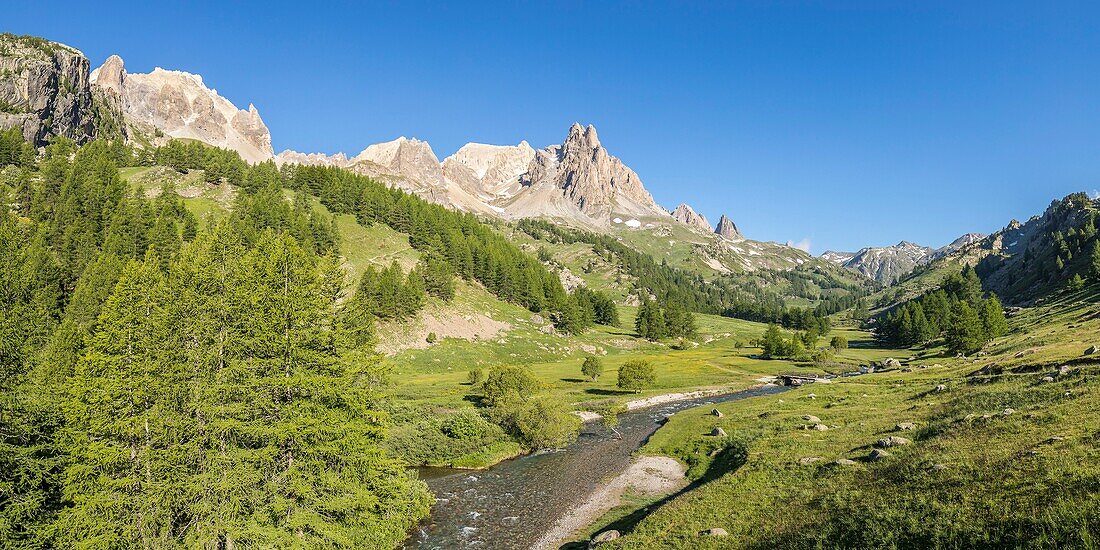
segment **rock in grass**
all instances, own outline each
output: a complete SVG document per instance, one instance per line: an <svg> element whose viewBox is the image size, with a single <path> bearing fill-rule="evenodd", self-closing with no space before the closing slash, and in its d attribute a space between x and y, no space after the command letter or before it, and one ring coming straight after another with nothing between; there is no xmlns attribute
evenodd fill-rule
<svg viewBox="0 0 1100 550"><path fill-rule="evenodd" d="M882 362L883 368L897 368L901 366L900 361L894 358L888 358Z"/></svg>
<svg viewBox="0 0 1100 550"><path fill-rule="evenodd" d="M1084 355L1092 355L1097 353L1100 349L1095 345L1091 346L1085 350Z"/></svg>
<svg viewBox="0 0 1100 550"><path fill-rule="evenodd" d="M727 436L727 434L723 428L719 427L715 427L712 431L711 434L712 436L723 437Z"/></svg>
<svg viewBox="0 0 1100 550"><path fill-rule="evenodd" d="M1045 383L1051 383L1055 381L1054 377L1047 375L1049 376L1045 376L1040 379L1040 382Z"/></svg>
<svg viewBox="0 0 1100 550"><path fill-rule="evenodd" d="M935 387L935 391L938 392L942 392L947 391L947 386L944 384L940 384Z"/></svg>
<svg viewBox="0 0 1100 550"><path fill-rule="evenodd" d="M812 425L812 429L816 431L827 431L830 429L826 425L819 423Z"/></svg>
<svg viewBox="0 0 1100 550"><path fill-rule="evenodd" d="M852 466L857 465L857 462L853 460L845 458L840 458L835 461L835 465L846 466Z"/></svg>
<svg viewBox="0 0 1100 550"><path fill-rule="evenodd" d="M905 438L897 436L888 436L890 437L883 438L875 442L874 446L881 448L887 448L906 445L910 445L911 441Z"/></svg>
<svg viewBox="0 0 1100 550"><path fill-rule="evenodd" d="M799 460L799 465L810 465L816 462L823 460L821 457L804 457Z"/></svg>
<svg viewBox="0 0 1100 550"><path fill-rule="evenodd" d="M947 469L947 466L941 463L937 463L932 465L930 469L935 472L938 472L943 471Z"/></svg>
<svg viewBox="0 0 1100 550"><path fill-rule="evenodd" d="M875 449L868 455L868 459L872 461L877 461L882 460L891 456L891 454L886 451L879 449Z"/></svg>
<svg viewBox="0 0 1100 550"><path fill-rule="evenodd" d="M723 537L728 536L728 532L724 529L719 527L715 527L700 532L700 535L706 536Z"/></svg>
<svg viewBox="0 0 1100 550"><path fill-rule="evenodd" d="M724 416L723 413L716 408L712 409L711 414L716 417L721 418Z"/></svg>
<svg viewBox="0 0 1100 550"><path fill-rule="evenodd" d="M1001 412L1002 416L1007 416L1011 415L1015 413L1015 410L1012 408L1006 408Z"/></svg>
<svg viewBox="0 0 1100 550"><path fill-rule="evenodd" d="M1044 441L1045 444L1053 444L1059 442L1064 441L1065 438L1061 436L1053 436Z"/></svg>
<svg viewBox="0 0 1100 550"><path fill-rule="evenodd" d="M895 424L895 431L910 431L916 429L916 424L911 422L904 422Z"/></svg>
<svg viewBox="0 0 1100 550"><path fill-rule="evenodd" d="M802 419L809 422L816 423L820 423L821 421L819 418L813 415L807 415L802 415Z"/></svg>
<svg viewBox="0 0 1100 550"><path fill-rule="evenodd" d="M589 544L589 548L593 548L617 539L621 537L620 531L614 530L609 530L600 533L592 538Z"/></svg>

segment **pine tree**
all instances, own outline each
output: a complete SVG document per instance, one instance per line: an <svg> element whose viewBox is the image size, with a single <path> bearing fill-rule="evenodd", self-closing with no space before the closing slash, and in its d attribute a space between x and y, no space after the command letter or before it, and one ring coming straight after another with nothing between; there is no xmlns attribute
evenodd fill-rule
<svg viewBox="0 0 1100 550"><path fill-rule="evenodd" d="M983 302L980 315L986 340L996 338L1004 335L1008 329L1008 325L1004 313L1002 305L996 295L992 295Z"/></svg>
<svg viewBox="0 0 1100 550"><path fill-rule="evenodd" d="M959 301L953 307L951 322L946 334L946 342L949 350L954 353L969 354L980 349L987 340L982 322L977 312L965 301Z"/></svg>

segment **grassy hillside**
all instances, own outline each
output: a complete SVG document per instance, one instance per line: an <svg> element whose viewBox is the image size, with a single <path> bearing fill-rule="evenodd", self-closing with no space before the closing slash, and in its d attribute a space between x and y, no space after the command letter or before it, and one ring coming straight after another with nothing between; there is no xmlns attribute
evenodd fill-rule
<svg viewBox="0 0 1100 550"><path fill-rule="evenodd" d="M718 419L698 409L674 416L640 452L670 455L686 461L710 461L690 451L715 426L722 426L746 452L740 460L728 461L708 472L705 464L695 470L697 476L716 477L656 508L635 526L632 521L615 525L631 532L608 548L877 547L1094 547L1100 535L1100 444L1099 389L1100 354L1084 355L1087 348L1100 343L1100 293L1093 288L1026 310L1012 319L1012 333L991 343L978 358L961 360L933 356L913 359L902 369L807 386L777 395L719 405L726 418ZM889 456L875 462L868 457L876 441L891 436L905 437L912 443L888 448ZM828 431L809 430L803 415L817 415ZM727 530L729 537L701 537L700 531L716 527Z"/></svg>

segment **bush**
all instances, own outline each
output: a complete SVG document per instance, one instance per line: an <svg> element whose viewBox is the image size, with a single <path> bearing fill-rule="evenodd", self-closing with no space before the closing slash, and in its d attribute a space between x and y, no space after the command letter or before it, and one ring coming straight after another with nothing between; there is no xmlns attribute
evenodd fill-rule
<svg viewBox="0 0 1100 550"><path fill-rule="evenodd" d="M848 348L848 342L847 338L843 336L837 335L832 338L830 342L830 347L834 350L839 353L840 351Z"/></svg>
<svg viewBox="0 0 1100 550"><path fill-rule="evenodd" d="M582 374L594 382L598 380L599 376L602 375L604 368L600 358L593 356L589 356L583 362L581 370Z"/></svg>
<svg viewBox="0 0 1100 550"><path fill-rule="evenodd" d="M531 372L524 368L512 366L492 368L482 386L482 393L487 403L494 406L498 405L533 394L539 389L541 385Z"/></svg>
<svg viewBox="0 0 1100 550"><path fill-rule="evenodd" d="M528 400L513 400L491 409L490 413L497 423L526 447L530 449L561 448L574 441L579 431L580 419L566 410L562 404L541 397Z"/></svg>
<svg viewBox="0 0 1100 550"><path fill-rule="evenodd" d="M430 344L434 343L437 341L437 337L436 333L430 331L426 338L426 342Z"/></svg>
<svg viewBox="0 0 1100 550"><path fill-rule="evenodd" d="M651 386L655 383L656 374L653 365L647 361L641 360L633 360L625 363L619 368L617 385L620 389L638 392Z"/></svg>
<svg viewBox="0 0 1100 550"><path fill-rule="evenodd" d="M468 371L468 375L467 379L468 383L475 386L485 381L485 373L483 369L479 368L473 368Z"/></svg>
<svg viewBox="0 0 1100 550"><path fill-rule="evenodd" d="M475 411L469 410L465 410L458 413L448 416L444 422L441 431L450 438L457 439L468 439L481 437L491 429L491 425L479 414Z"/></svg>

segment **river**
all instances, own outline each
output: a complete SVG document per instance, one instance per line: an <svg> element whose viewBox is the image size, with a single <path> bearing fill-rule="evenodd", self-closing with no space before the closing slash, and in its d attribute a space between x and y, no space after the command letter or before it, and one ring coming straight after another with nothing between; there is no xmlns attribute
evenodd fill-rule
<svg viewBox="0 0 1100 550"><path fill-rule="evenodd" d="M765 386L735 393L690 399L619 414L618 437L597 421L586 424L576 441L563 450L541 452L502 462L486 470L458 470L447 468L420 468L420 474L437 498L430 516L415 530L405 548L436 549L469 548L527 549L564 514L581 503L598 488L600 483L624 471L631 463L632 455L660 425L666 418L685 409L783 391L783 387Z"/></svg>

